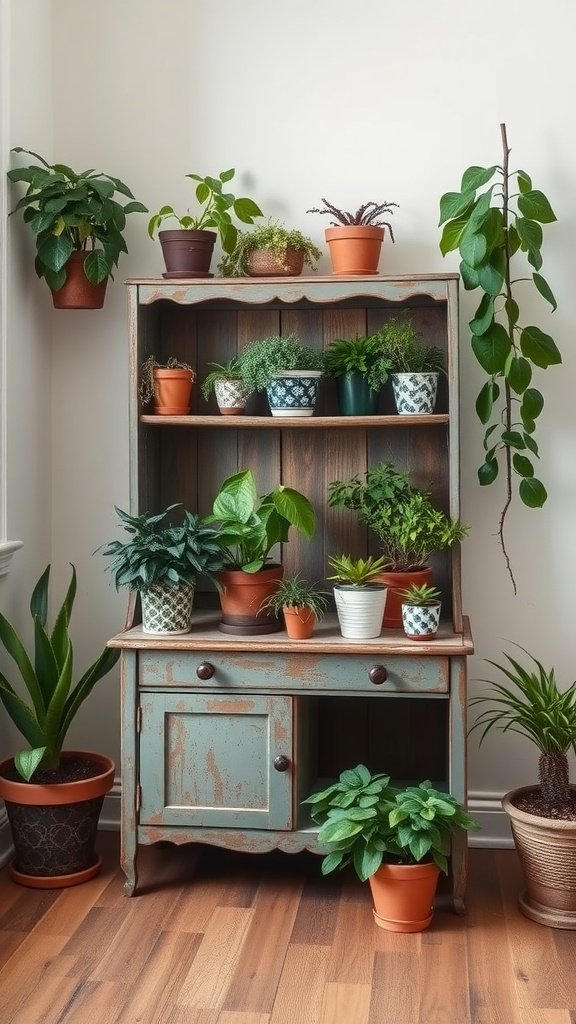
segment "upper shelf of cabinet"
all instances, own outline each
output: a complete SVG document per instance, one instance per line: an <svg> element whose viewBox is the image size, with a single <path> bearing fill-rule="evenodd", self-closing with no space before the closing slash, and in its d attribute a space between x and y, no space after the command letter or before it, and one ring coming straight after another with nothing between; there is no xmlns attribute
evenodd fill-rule
<svg viewBox="0 0 576 1024"><path fill-rule="evenodd" d="M175 416L145 414L140 417L142 423L156 426L215 427L226 429L248 429L252 428L287 429L299 428L308 429L390 427L423 426L441 426L449 423L449 414L348 416L322 416L288 417L238 415L234 416L210 415L200 415L196 414Z"/></svg>

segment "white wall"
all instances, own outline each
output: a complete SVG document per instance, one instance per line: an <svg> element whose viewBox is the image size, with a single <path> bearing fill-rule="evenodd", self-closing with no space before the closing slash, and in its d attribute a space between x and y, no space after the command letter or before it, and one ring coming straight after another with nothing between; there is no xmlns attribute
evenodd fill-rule
<svg viewBox="0 0 576 1024"><path fill-rule="evenodd" d="M572 49L576 18L571 0L551 0L544 8L534 0L486 0L480 7L455 0L392 5L377 0L294 2L283 6L264 0L222 0L218 5L158 0L59 0L53 5L37 1L40 16L17 52L27 56L24 70L15 62L14 142L47 150L71 165L95 166L125 179L152 211L166 202L185 207L193 195L185 172L213 173L235 165L239 190L256 198L265 211L311 234L323 246L324 219L304 212L325 196L345 208L369 199L399 202L394 222L398 244L387 247L380 267L385 273L455 271L457 258L442 259L438 249L438 199L443 192L456 189L465 166L500 162L500 121L507 122L513 165L525 168L551 199L560 222L546 230L543 271L557 295L559 310L551 317L545 303L534 303L534 321L555 336L565 363L540 377L548 402L538 433L549 503L541 512L517 508L509 518L508 540L519 593L514 598L495 537L503 491L476 485L482 433L472 408L480 377L469 351L465 326L474 308L470 295L462 295L462 445L463 517L473 527L463 555L465 607L472 621L477 653L471 664L472 680L486 674L485 658L499 658L505 637L524 644L569 683L573 672L568 599L576 553L572 520L575 487L572 452L576 415L570 387L575 368L572 328L575 139L571 127L576 74ZM26 308L14 301L13 328L25 323L11 357L18 398L11 402L9 424L16 453L26 437L27 472L14 491L27 527L26 567L44 551L47 522L51 524L51 558L63 581L69 560L76 562L81 580L77 614L79 652L92 658L107 635L121 626L126 596L116 596L93 548L116 535L112 504L127 504L127 343L123 278L162 271L159 248L146 237L146 217L133 217L128 232L129 253L100 313L54 313L45 288L20 261L15 296L29 295ZM471 794L488 798L535 776L535 757L525 745L490 739L479 752L474 737L470 745ZM117 678L109 676L93 700L91 714L77 723L77 739L118 756ZM34 371L32 413L24 412L22 370L49 324L52 335L51 384L47 377L47 344L42 350L42 369ZM54 76L53 99L47 89L51 32ZM18 235L17 257L31 245ZM28 589L29 568L17 584ZM51 391L51 423L46 415Z"/></svg>

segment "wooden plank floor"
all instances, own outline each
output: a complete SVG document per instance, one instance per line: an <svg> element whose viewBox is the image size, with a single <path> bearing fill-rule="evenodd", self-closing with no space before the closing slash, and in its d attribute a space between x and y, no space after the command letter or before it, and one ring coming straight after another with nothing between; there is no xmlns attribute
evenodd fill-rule
<svg viewBox="0 0 576 1024"><path fill-rule="evenodd" d="M310 855L246 855L199 847L143 848L140 857L141 895L128 900L122 894L123 877L118 868L118 836L105 832L98 838L105 865L99 878L71 890L34 891L14 885L5 871L0 872L0 1024L576 1024L576 933L548 929L522 918L515 905L520 879L515 852L471 850L468 914L461 918L450 913L446 891L440 893L432 928L419 935L394 935L373 925L369 890L350 874L321 878L318 859Z"/></svg>

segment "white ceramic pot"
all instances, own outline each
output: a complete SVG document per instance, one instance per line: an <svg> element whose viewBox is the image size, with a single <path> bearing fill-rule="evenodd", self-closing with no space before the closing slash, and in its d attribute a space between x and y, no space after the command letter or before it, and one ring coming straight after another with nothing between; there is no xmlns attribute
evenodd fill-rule
<svg viewBox="0 0 576 1024"><path fill-rule="evenodd" d="M142 624L143 632L154 635L171 635L188 633L191 629L192 611L194 588L190 585L182 585L178 587L174 587L164 584L157 584L140 593L142 609Z"/></svg>
<svg viewBox="0 0 576 1024"><path fill-rule="evenodd" d="M433 413L436 401L439 372L427 372L425 373L395 373L391 375L393 391L398 414L429 414Z"/></svg>
<svg viewBox="0 0 576 1024"><path fill-rule="evenodd" d="M357 587L340 584L334 586L335 603L342 636L351 639L368 639L377 637L381 634L384 611L387 593L387 588L380 584L373 584L362 587Z"/></svg>
<svg viewBox="0 0 576 1024"><path fill-rule="evenodd" d="M402 603L402 621L405 634L412 640L424 640L431 639L437 632L439 625L441 609L441 603L426 605L412 605Z"/></svg>

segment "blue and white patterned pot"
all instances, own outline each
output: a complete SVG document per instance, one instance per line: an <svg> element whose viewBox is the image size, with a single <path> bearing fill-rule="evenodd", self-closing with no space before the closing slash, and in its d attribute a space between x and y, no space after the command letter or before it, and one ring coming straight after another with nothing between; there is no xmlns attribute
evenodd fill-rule
<svg viewBox="0 0 576 1024"><path fill-rule="evenodd" d="M439 625L441 608L441 604L423 605L412 605L402 603L402 619L404 631L407 637L414 640L425 640L433 638L437 632Z"/></svg>
<svg viewBox="0 0 576 1024"><path fill-rule="evenodd" d="M311 370L299 371L295 370L279 373L267 387L267 395L272 416L285 417L305 417L313 415L317 397L319 384L323 372Z"/></svg>
<svg viewBox="0 0 576 1024"><path fill-rule="evenodd" d="M395 373L391 375L393 391L397 409L398 414L429 414L433 413L436 401L438 380L438 372L428 372L424 373Z"/></svg>

